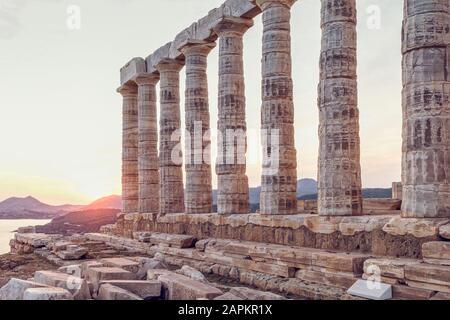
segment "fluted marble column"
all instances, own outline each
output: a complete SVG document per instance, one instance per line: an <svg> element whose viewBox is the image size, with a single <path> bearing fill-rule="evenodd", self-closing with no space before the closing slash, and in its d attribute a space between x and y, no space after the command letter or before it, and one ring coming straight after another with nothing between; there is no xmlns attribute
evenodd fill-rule
<svg viewBox="0 0 450 320"><path fill-rule="evenodd" d="M138 116L139 138L138 166L139 176L139 213L159 213L159 174L158 151L157 115L156 106L156 85L159 80L159 76L150 74L141 74L134 80L138 85Z"/></svg>
<svg viewBox="0 0 450 320"><path fill-rule="evenodd" d="M216 165L216 172L218 176L218 192L217 209L219 214L244 214L249 212L249 193L248 178L246 174L246 109L243 57L243 35L253 24L253 20L228 17L224 17L216 27L215 31L219 38L219 74L218 97L218 155Z"/></svg>
<svg viewBox="0 0 450 320"><path fill-rule="evenodd" d="M297 165L294 132L294 116L291 50L290 21L290 9L296 0L256 0L257 5L263 10L263 25L262 94L261 124L263 147L263 165L260 206L261 214L279 215L284 214L295 214L297 210L296 190L297 184Z"/></svg>
<svg viewBox="0 0 450 320"><path fill-rule="evenodd" d="M402 216L407 217L450 217L450 104L449 100L450 92L450 2L446 0L405 0L402 44L403 60L403 150L402 171L403 193Z"/></svg>
<svg viewBox="0 0 450 320"><path fill-rule="evenodd" d="M138 113L137 98L138 90L136 85L132 84L127 84L120 87L117 91L123 96L123 117L122 140L122 213L137 213L139 205L138 202L139 184L138 177Z"/></svg>
<svg viewBox="0 0 450 320"><path fill-rule="evenodd" d="M211 161L210 156L210 122L208 96L207 67L207 57L210 51L215 47L215 43L200 41L189 41L179 50L184 54L186 61L186 80L185 103L185 123L186 127L185 138L185 172L186 176L185 205L186 213L190 214L211 213L212 209Z"/></svg>
<svg viewBox="0 0 450 320"><path fill-rule="evenodd" d="M325 216L362 215L362 196L360 155L359 117L357 90L357 70L356 0L322 0L321 22L322 30L322 48L320 60L320 82L318 91L319 123L319 138L320 142L318 166L318 213Z"/></svg>
<svg viewBox="0 0 450 320"><path fill-rule="evenodd" d="M160 214L179 213L184 212L184 196L182 166L181 133L179 73L183 65L177 61L167 59L159 63L156 67L160 74L160 143L159 152L160 174Z"/></svg>

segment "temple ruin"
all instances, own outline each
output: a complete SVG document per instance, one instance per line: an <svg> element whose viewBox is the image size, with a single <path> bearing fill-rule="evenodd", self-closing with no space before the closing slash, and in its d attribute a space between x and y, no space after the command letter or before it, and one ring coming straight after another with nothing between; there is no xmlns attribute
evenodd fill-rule
<svg viewBox="0 0 450 320"><path fill-rule="evenodd" d="M41 295L66 298L127 299L276 299L291 296L302 299L450 299L450 0L404 0L404 16L402 36L403 105L403 140L402 182L393 182L391 199L367 199L362 196L357 68L356 0L321 0L321 21L322 37L318 91L319 133L318 200L296 200L297 164L294 131L294 110L290 19L295 0L227 0L224 4L179 33L172 42L167 43L145 58L134 58L121 69L121 85L118 91L123 96L122 209L115 225L102 226L101 233L78 235L62 242L57 237L41 234L17 234L11 245L12 252L35 252L62 266L91 252L110 252L112 248L127 252L121 257L107 257L77 264L81 286L77 291L64 287L69 267L61 267L58 272L42 271L35 272L34 283L14 279L4 288L27 287L23 296ZM250 213L248 178L246 172L247 133L243 34L254 26L253 18L262 13L261 152L263 156L259 213ZM219 57L218 124L217 141L211 141L210 104L208 97L207 58L217 44ZM185 128L181 128L180 97L180 72L186 72L185 109ZM206 279L204 275L219 276L241 284L229 290ZM212 181L214 168L218 178L217 211L213 210ZM210 143L218 144L218 159L211 159ZM375 290L367 285L370 281L381 285ZM159 82L160 102L155 89ZM168 265L180 267L174 273Z"/></svg>
<svg viewBox="0 0 450 320"><path fill-rule="evenodd" d="M103 227L113 237L128 237L138 241L142 234L162 233L194 236L198 241L195 249L173 249L162 246L159 250L175 263L188 264L204 268L213 266L213 272L268 290L279 289L260 279L261 275L293 279L348 289L357 279L370 277L370 266L377 266L382 281L392 285L394 298L430 298L437 293L450 294L450 254L448 249L450 214L450 2L446 0L405 0L402 37L403 69L403 143L402 183L393 183L393 199L363 199L361 178L357 70L356 0L321 0L322 43L318 92L319 124L318 201L296 201L297 162L294 135L294 109L292 77L290 11L296 0L228 0L224 4L179 33L176 38L145 58L134 58L121 69L121 86L119 91L123 96L123 210L116 225ZM261 124L263 161L260 212L249 213L248 182L245 159L246 131L243 59L243 34L254 25L252 19L262 13L263 33ZM205 140L191 139L196 125L202 138L210 128L206 56L219 43L218 154L215 171L218 176L217 214L211 211L211 159L204 159ZM186 128L191 137L186 138L185 150L175 150L179 163L173 164L174 147L181 137L170 140L172 133L180 130L179 73L184 67L186 74ZM159 176L157 162L154 87L159 76L161 83ZM240 130L244 157L239 160L237 138L226 134L229 129ZM181 171L184 152L186 178L184 190ZM318 297L298 284L302 294ZM212 252L223 253L221 258ZM159 177L159 195L156 190Z"/></svg>

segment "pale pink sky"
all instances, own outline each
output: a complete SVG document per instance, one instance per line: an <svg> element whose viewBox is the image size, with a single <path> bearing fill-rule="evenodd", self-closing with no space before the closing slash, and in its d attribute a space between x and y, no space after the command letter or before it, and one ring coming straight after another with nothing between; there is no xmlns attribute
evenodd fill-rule
<svg viewBox="0 0 450 320"><path fill-rule="evenodd" d="M0 92L0 201L8 197L32 195L52 204L73 203L85 203L105 195L120 193L121 139L121 97L114 91L119 85L119 69L132 57L145 56L174 38L176 34L213 8L220 6L223 0L79 0L75 1L55 0L0 0ZM401 136L401 69L400 38L402 14L402 1L382 0L358 0L359 23L358 28L358 50L359 105L361 116L361 154L363 183L365 187L389 187L391 182L400 180ZM298 174L299 178L315 178L317 173L318 125L317 96L318 72L318 60L320 49L320 0L301 0L292 8L292 46ZM245 36L245 67L248 127L253 134L258 134L260 117L260 88L261 20L258 16L253 27ZM218 62L217 47L209 56L209 85L212 130L216 130L217 114L217 84ZM81 9L81 30L67 29L67 7L74 3ZM251 186L260 183L260 166L257 161L247 167ZM381 11L380 29L368 28L375 8ZM253 145L253 154L259 152L259 145ZM182 71L182 93L184 89L184 76Z"/></svg>

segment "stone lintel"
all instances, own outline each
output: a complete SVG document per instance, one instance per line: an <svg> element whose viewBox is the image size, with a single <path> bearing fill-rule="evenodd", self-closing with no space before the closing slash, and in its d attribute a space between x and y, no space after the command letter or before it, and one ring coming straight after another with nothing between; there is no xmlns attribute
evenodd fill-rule
<svg viewBox="0 0 450 320"><path fill-rule="evenodd" d="M145 59L146 61L147 72L150 73L154 73L158 72L156 65L162 61L162 60L170 58L169 57L169 52L173 42L169 42L164 45L156 50Z"/></svg>
<svg viewBox="0 0 450 320"><path fill-rule="evenodd" d="M215 41L216 36L213 30L219 18L225 16L229 16L237 18L245 18L252 19L261 13L260 9L254 2L254 0L228 0L220 7L212 10L204 17L195 22L177 34L173 41L166 44L155 51L145 59L148 73L153 73L157 72L155 67L161 60L166 58L183 60L183 54L179 51L180 45L190 39L197 40L202 40ZM297 0L289 0L289 2L293 2Z"/></svg>
<svg viewBox="0 0 450 320"><path fill-rule="evenodd" d="M136 57L131 60L123 67L122 67L120 71L121 85L123 85L134 81L133 78L137 75L135 74L144 73L147 71L146 64L144 59L140 57Z"/></svg>

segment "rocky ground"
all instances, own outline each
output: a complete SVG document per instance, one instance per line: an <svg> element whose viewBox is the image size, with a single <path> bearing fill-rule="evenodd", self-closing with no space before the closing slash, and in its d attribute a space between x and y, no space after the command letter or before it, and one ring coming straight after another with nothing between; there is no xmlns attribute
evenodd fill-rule
<svg viewBox="0 0 450 320"><path fill-rule="evenodd" d="M377 299L381 297L350 289L366 284L364 280L373 275L375 268L382 279L384 299L450 300L450 266L449 243L445 241L431 241L424 243L421 249L422 259L381 257L359 252L347 252L256 242L212 238L197 240L193 235L152 232L134 232L132 239L105 233L91 233L68 236L33 233L17 233L10 244L12 254L4 256L2 262L2 284L9 280L0 290L0 300L69 300L73 299L120 300L237 300L296 299L319 300L330 299L334 300ZM445 226L440 233L443 237L449 235ZM78 289L73 289L74 280Z"/></svg>
<svg viewBox="0 0 450 320"><path fill-rule="evenodd" d="M88 210L73 212L55 218L48 224L41 226L36 226L35 231L40 233L55 234L70 235L78 233L98 232L101 226L111 224L116 222L116 217L120 210L116 209L96 209L94 210Z"/></svg>
<svg viewBox="0 0 450 320"><path fill-rule="evenodd" d="M35 271L44 269L51 270L57 269L58 268L47 260L32 253L33 254L10 254L0 255L0 287L4 286L11 278L27 279L33 277Z"/></svg>
<svg viewBox="0 0 450 320"><path fill-rule="evenodd" d="M145 256L138 252L125 247L119 247L80 235L70 236L33 234L16 234L15 240L11 241L11 253L0 257L0 300L20 299L31 300L83 300L87 299L108 300L186 300L195 299L242 300L269 299L300 299L296 296L291 294L278 294L257 290L253 287L240 284L239 281L209 273L204 273L187 265L179 266L166 262L163 255ZM170 242L181 240L181 246L192 246L191 240L187 236L185 239L169 238ZM75 290L72 286L74 279L81 285Z"/></svg>

